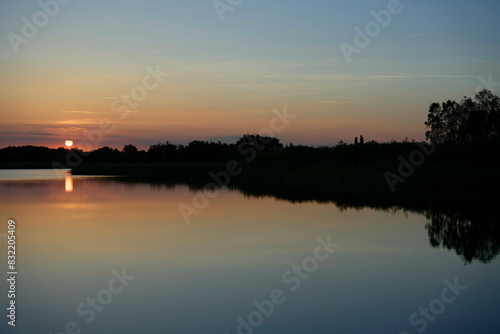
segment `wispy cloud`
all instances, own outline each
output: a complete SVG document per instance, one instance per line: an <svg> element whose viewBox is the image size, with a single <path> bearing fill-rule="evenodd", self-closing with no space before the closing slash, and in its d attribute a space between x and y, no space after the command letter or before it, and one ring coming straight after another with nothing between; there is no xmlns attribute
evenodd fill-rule
<svg viewBox="0 0 500 334"><path fill-rule="evenodd" d="M464 58L464 60L465 60L478 63L487 64L500 64L497 62L491 61L479 59L471 58Z"/></svg>
<svg viewBox="0 0 500 334"><path fill-rule="evenodd" d="M100 119L87 119L75 120L71 119L73 120L66 120L50 122L53 124L60 125L69 125L76 124L80 125L85 124L100 124L98 123L102 120Z"/></svg>
<svg viewBox="0 0 500 334"><path fill-rule="evenodd" d="M91 114L95 112L90 111L76 110L72 110L70 111L60 111L60 112L64 113L68 113L85 114Z"/></svg>
<svg viewBox="0 0 500 334"><path fill-rule="evenodd" d="M421 34L412 34L414 35L410 35L410 37L424 37L427 35Z"/></svg>
<svg viewBox="0 0 500 334"><path fill-rule="evenodd" d="M73 125L95 125L100 123L101 119L94 118L96 119L66 120L51 121L43 120L20 120L4 121L0 121L0 124L5 124L14 125L18 124L27 125Z"/></svg>
<svg viewBox="0 0 500 334"><path fill-rule="evenodd" d="M318 100L315 102L326 104L331 104L338 105L340 104L355 103L351 101L346 101L330 100Z"/></svg>
<svg viewBox="0 0 500 334"><path fill-rule="evenodd" d="M35 132L37 131L30 132L26 132L10 131L0 131L0 134L8 135L13 136L19 136L17 135L26 136L28 133L28 135L39 136L52 136L52 134L50 132L42 130L42 131Z"/></svg>
<svg viewBox="0 0 500 334"><path fill-rule="evenodd" d="M48 127L44 129L51 133L57 132L61 132L80 131L86 131L86 128L82 127L71 126L69 127L54 127L52 128Z"/></svg>
<svg viewBox="0 0 500 334"><path fill-rule="evenodd" d="M476 76L453 75L445 74L422 74L394 75L326 75L321 74L317 75L271 75L255 76L261 78L286 79L300 79L307 80L305 79L314 80L330 79L361 80L385 78L476 78ZM255 84L257 86L261 84Z"/></svg>
<svg viewBox="0 0 500 334"><path fill-rule="evenodd" d="M451 75L378 75L376 76L368 76L371 78L475 78L478 76L471 76Z"/></svg>
<svg viewBox="0 0 500 334"><path fill-rule="evenodd" d="M141 56L146 56L160 53L165 52L167 51L165 50L157 50L159 51L155 51L139 55L139 56L143 57Z"/></svg>
<svg viewBox="0 0 500 334"><path fill-rule="evenodd" d="M88 129L74 126L69 127L49 127L38 130L32 131L0 131L0 134L14 136L28 136L26 135L32 136L41 137L39 136L46 137L58 137L65 134L78 132L78 133L87 131Z"/></svg>

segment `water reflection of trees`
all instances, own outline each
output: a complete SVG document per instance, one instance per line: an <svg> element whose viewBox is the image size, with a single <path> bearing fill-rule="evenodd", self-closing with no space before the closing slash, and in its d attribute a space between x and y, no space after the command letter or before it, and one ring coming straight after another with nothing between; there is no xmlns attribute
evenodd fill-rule
<svg viewBox="0 0 500 334"><path fill-rule="evenodd" d="M426 225L431 245L434 247L441 247L453 250L462 258L465 263L471 263L474 259L484 263L492 261L500 252L500 230L499 226L498 215L494 215L491 210L478 209L480 210L468 210L468 212L456 211L449 210L443 211L428 211L425 215L429 221Z"/></svg>

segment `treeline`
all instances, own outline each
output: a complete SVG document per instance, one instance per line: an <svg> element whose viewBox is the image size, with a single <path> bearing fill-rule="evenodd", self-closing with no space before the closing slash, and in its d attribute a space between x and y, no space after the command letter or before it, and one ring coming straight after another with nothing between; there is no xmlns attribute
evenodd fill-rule
<svg viewBox="0 0 500 334"><path fill-rule="evenodd" d="M66 148L62 147L55 149L39 146L28 145L24 146L11 146L0 149L0 163L5 164L9 163L22 164L50 163L55 162L63 164L72 156L72 161L78 160L82 163L205 163L219 163L236 158L250 148L263 152L276 151L285 148L277 138L265 137L257 135L244 135L237 142L233 144L195 140L186 145L171 143L167 141L150 146L148 150L140 150L135 146L131 144L126 145L120 150L106 146L91 151L85 152L78 148Z"/></svg>
<svg viewBox="0 0 500 334"><path fill-rule="evenodd" d="M335 145L317 147L291 144L283 145L278 138L247 134L243 136L235 143L230 144L226 143L195 140L186 145L182 145L165 142L151 145L147 151L138 149L132 144L126 145L120 150L106 146L89 152L84 152L76 148L70 149L61 147L56 149L37 146L10 146L0 150L0 162L2 166L31 164L35 167L56 162L62 164L68 164L69 155L81 157L80 164L91 164L95 163L118 164L142 163L157 164L186 164L225 163L231 160L259 163L288 164L307 164L345 162L356 163L396 162L399 156L407 157L416 150L431 152L427 158L437 161L462 162L500 162L500 141L496 139L475 143L458 144L449 142L431 146L428 142L418 142L405 140L400 142L394 141L380 143L374 140L351 144L341 141Z"/></svg>
<svg viewBox="0 0 500 334"><path fill-rule="evenodd" d="M289 164L293 163L304 164L334 162L372 163L376 162L401 161L400 157L418 157L436 161L477 163L500 162L500 97L487 90L482 90L472 98L465 97L461 102L449 101L431 104L425 124L429 130L425 133L428 142L395 141L380 143L372 140L365 142L364 136L356 137L353 145L341 141L335 145L315 147L289 144L285 146L277 138L251 134L246 134L233 144L195 140L186 145L178 145L168 142L151 145L147 151L138 149L133 144L125 145L122 150L105 146L89 152L83 152L77 148L71 149L64 148L52 149L34 146L8 147L0 149L0 166L20 166L58 163L72 167L86 163L131 164L142 163L185 164L224 163L231 160L253 162L265 162Z"/></svg>

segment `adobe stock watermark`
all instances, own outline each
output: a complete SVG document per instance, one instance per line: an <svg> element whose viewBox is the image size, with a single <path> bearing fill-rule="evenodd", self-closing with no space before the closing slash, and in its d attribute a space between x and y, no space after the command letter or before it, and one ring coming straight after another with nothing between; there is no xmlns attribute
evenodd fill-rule
<svg viewBox="0 0 500 334"><path fill-rule="evenodd" d="M331 234L324 239L320 237L316 238L318 245L314 249L311 256L304 258L299 265L294 264L288 269L282 273L281 278L282 283L286 286L286 289L273 289L269 294L269 298L261 301L254 300L252 304L256 308L245 317L238 316L236 319L237 324L236 331L237 334L250 334L254 333L256 329L263 325L266 319L272 316L278 306L284 304L287 300L286 294L287 289L292 293L299 289L304 281L310 278L312 274L318 270L320 263L327 261L334 252L341 244L331 242ZM224 334L230 334L227 330Z"/></svg>
<svg viewBox="0 0 500 334"><path fill-rule="evenodd" d="M500 82L494 82L493 79L493 74L489 74L487 79L486 79L482 76L478 77L478 79L480 83L476 88L476 93L478 93L482 90L485 89L490 90L490 91L495 93L496 92L495 88L500 88Z"/></svg>
<svg viewBox="0 0 500 334"><path fill-rule="evenodd" d="M417 143L418 148L414 150L409 154L408 159L406 159L401 155L397 156L400 163L398 166L398 175L387 170L384 174L385 179L392 193L395 193L397 183L404 183L407 178L411 177L416 170L416 167L419 167L425 163L426 159L436 152L436 145L445 141L447 136L440 138L434 135L434 136L430 138L429 148L425 143ZM461 125L464 120L470 115L462 109L458 109L460 116L453 116L448 119L447 123L453 124L457 127Z"/></svg>
<svg viewBox="0 0 500 334"><path fill-rule="evenodd" d="M398 174L388 171L384 172L384 177L392 193L396 192L396 187L397 183L403 183L415 172L416 168L424 164L426 157L430 157L436 150L436 144L432 139L429 147L424 143L417 143L418 148L412 151L407 159L401 155L398 156L398 160L400 163L398 166Z"/></svg>
<svg viewBox="0 0 500 334"><path fill-rule="evenodd" d="M38 4L42 10L36 12L32 15L31 20L24 16L21 18L22 24L20 31L21 35L12 32L8 32L7 36L13 49L17 55L20 51L19 46L22 44L27 44L38 35L40 29L44 28L49 22L53 18L60 12L61 5L66 5L72 0L39 0Z"/></svg>
<svg viewBox="0 0 500 334"><path fill-rule="evenodd" d="M227 12L232 12L234 11L236 7L240 6L243 2L243 0L214 0L212 4L221 22L225 20L224 14Z"/></svg>
<svg viewBox="0 0 500 334"><path fill-rule="evenodd" d="M186 224L191 224L191 215L199 215L201 211L207 208L211 199L215 198L220 194L219 187L224 187L229 185L231 178L239 175L243 170L239 162L234 159L226 163L225 170L214 173L212 170L209 175L213 182L209 182L204 186L203 191L199 191L192 199L192 205L181 203L177 206ZM262 136L272 137L277 133L282 132L289 123L291 119L295 119L298 115L289 114L285 105L282 112L275 108L273 111L274 115L269 122L269 126L260 130L258 134ZM262 142L255 141L250 145L245 145L245 143L241 143L238 148L238 152L242 157L246 155L246 162L253 162L257 156L265 147L266 142L262 138Z"/></svg>
<svg viewBox="0 0 500 334"><path fill-rule="evenodd" d="M418 311L411 314L408 319L409 325L413 327L418 327L417 332L422 333L428 328L429 322L431 323L436 321L438 316L442 314L446 310L446 305L455 302L458 297L468 288L466 285L460 285L458 282L458 278L454 278L453 283L446 279L442 282L447 286L441 290L440 297L433 300L429 303L428 307L419 307ZM411 334L408 332L402 331L398 334Z"/></svg>
<svg viewBox="0 0 500 334"><path fill-rule="evenodd" d="M132 281L137 277L125 273L125 268L121 268L121 273L113 269L111 272L113 276L108 282L107 287L100 290L96 293L95 297L87 297L85 301L78 304L75 310L76 314L87 324L90 324L96 318L96 314L104 311L105 307L111 303L116 295L122 292L129 284ZM82 327L75 321L70 321L65 324L63 331L62 330L54 334L78 334L82 333ZM48 333L52 334L52 332Z"/></svg>
<svg viewBox="0 0 500 334"><path fill-rule="evenodd" d="M123 93L111 103L110 107L120 120L124 120L128 117L130 110L136 108L140 102L145 100L150 92L158 88L159 86L169 74L168 72L162 72L158 64L154 69L147 65L145 69L147 73L142 79L141 83L133 87L127 94ZM102 118L98 128L83 133L87 139L77 143L77 147L82 151L71 150L66 157L66 165L54 161L51 165L53 169L58 170L72 168L79 166L83 160L83 156L87 155L90 151L99 147L103 140L105 135L109 135L115 130L116 126L110 118Z"/></svg>
<svg viewBox="0 0 500 334"><path fill-rule="evenodd" d="M436 148L436 144L445 141L447 136L438 140L436 136L431 137L429 147L423 143L417 143L418 148L412 151L406 160L401 154L398 158L400 163L398 166L398 175L387 170L384 174L385 179L390 189L390 191L394 193L396 189L395 186L399 183L403 183L416 171L416 167L423 165L427 158L434 154ZM476 93L479 93L481 90L486 89L490 90L491 92L495 92L495 87L500 87L500 82L493 81L493 76L491 73L486 80L483 76L478 77L480 83L476 88ZM459 112L460 116L455 116L448 119L446 123L453 123L457 126L460 126L463 121L467 119L469 113L460 108L456 110Z"/></svg>
<svg viewBox="0 0 500 334"><path fill-rule="evenodd" d="M354 27L355 34L353 40L353 45L342 41L339 45L347 63L351 63L353 54L360 54L362 50L368 47L373 39L377 37L381 34L382 28L386 28L391 23L393 16L401 13L404 8L401 4L401 0L390 0L387 4L387 9L383 9L377 12L371 9L370 14L374 19L365 24L364 30L357 26Z"/></svg>

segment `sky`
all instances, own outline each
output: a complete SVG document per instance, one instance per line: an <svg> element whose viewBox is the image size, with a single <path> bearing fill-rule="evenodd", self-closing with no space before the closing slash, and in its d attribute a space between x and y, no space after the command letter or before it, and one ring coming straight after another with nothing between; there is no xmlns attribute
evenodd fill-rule
<svg viewBox="0 0 500 334"><path fill-rule="evenodd" d="M383 1L339 0L142 0L66 0L16 1L0 0L0 147L23 145L63 146L65 140L73 140L75 145L86 140L95 148L105 146L121 148L128 143L143 149L159 142L187 143L193 140L218 140L232 142L245 133L271 133L285 143L312 145L334 145L340 140L352 143L355 136L379 141L411 139L424 140L428 108L431 103L473 96L481 86L500 94L500 2L492 0L387 0ZM285 110L291 117L277 124L273 119Z"/></svg>

